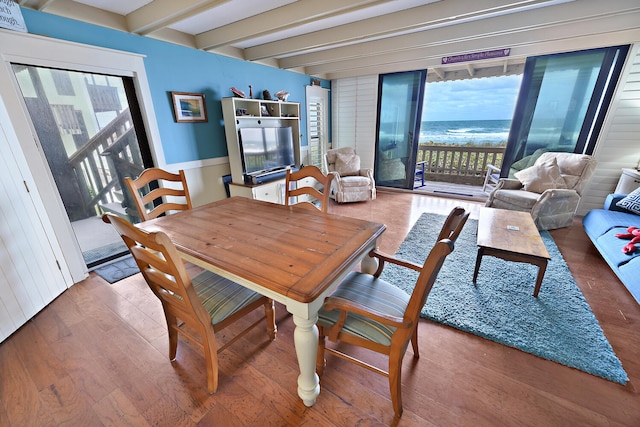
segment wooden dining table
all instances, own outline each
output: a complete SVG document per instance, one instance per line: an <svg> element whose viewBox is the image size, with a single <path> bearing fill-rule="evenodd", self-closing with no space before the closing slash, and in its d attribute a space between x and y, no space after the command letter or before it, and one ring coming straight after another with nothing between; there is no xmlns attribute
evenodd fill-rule
<svg viewBox="0 0 640 427"><path fill-rule="evenodd" d="M325 299L348 273L361 263L361 270L372 272L376 268L375 261L366 255L376 247L376 241L386 229L385 225L364 220L328 214L298 206L287 206L241 197L232 197L223 200L140 223L138 227L150 232L162 231L166 233L184 259L227 278L283 304L292 315L295 326L294 341L300 372L297 391L306 406L313 406L320 392L319 378L314 370L318 344L318 331L316 325L319 310Z"/></svg>

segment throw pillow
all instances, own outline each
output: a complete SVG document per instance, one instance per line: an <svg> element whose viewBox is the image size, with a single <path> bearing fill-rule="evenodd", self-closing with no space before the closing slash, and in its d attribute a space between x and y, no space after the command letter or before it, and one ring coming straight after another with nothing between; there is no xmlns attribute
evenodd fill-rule
<svg viewBox="0 0 640 427"><path fill-rule="evenodd" d="M640 187L630 193L620 201L616 203L616 206L626 209L636 214L640 214Z"/></svg>
<svg viewBox="0 0 640 427"><path fill-rule="evenodd" d="M567 188L564 178L561 175L555 157L549 160L536 164L519 172L515 173L515 177L523 184L525 190L537 193L542 193L548 189L563 189Z"/></svg>
<svg viewBox="0 0 640 427"><path fill-rule="evenodd" d="M360 160L359 156L352 154L348 154L336 153L335 171L337 172L342 176L359 175L360 167Z"/></svg>

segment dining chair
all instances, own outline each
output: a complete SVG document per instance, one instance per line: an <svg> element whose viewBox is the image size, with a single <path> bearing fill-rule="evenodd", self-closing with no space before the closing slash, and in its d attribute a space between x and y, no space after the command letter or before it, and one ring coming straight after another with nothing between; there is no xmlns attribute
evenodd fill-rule
<svg viewBox="0 0 640 427"><path fill-rule="evenodd" d="M178 173L172 173L159 168L147 168L135 179L128 177L125 178L125 183L132 197L141 220L144 221L155 218L166 212L172 211L183 210L192 208L192 204L185 175L183 170L179 170Z"/></svg>
<svg viewBox="0 0 640 427"><path fill-rule="evenodd" d="M111 223L123 239L148 285L161 302L167 324L169 339L169 358L172 362L176 358L179 334L204 350L207 370L207 382L208 392L212 394L216 392L218 385L218 353L232 344L266 319L266 328L270 340L274 340L276 335L275 313L273 300L259 294L232 281L206 270L192 277L188 273L177 250L165 233L161 232L148 233L136 227L126 220L115 215L107 213L102 216L104 222ZM215 334L260 307L264 308L265 314L221 346L217 342Z"/></svg>
<svg viewBox="0 0 640 427"><path fill-rule="evenodd" d="M419 316L446 257L453 251L455 242L470 214L462 208L457 207L450 212L441 230L438 242L433 247L422 265L409 261L403 260L376 250L369 253L379 261L378 269L373 275L357 272L350 273L331 296L326 299L318 318L319 342L316 365L317 374L321 376L324 372L325 362L324 353L328 352L384 376L388 377L395 421L399 419L402 413L401 380L402 361L408 345L411 340L415 359L419 358L417 335L417 327ZM401 289L379 277L386 263L390 263L419 272L414 289L410 295ZM384 370L368 363L362 361L340 350L326 346L326 338L334 342L341 342L365 348L388 356L388 369Z"/></svg>
<svg viewBox="0 0 640 427"><path fill-rule="evenodd" d="M330 192L330 187L333 176L332 174L325 175L318 167L310 165L311 166L305 166L294 172L288 169L286 173L285 186L285 205L290 205L293 197L298 198L298 204L303 207L311 207L320 210L325 213L328 211ZM322 186L321 192L315 185ZM302 196L305 200L300 201Z"/></svg>

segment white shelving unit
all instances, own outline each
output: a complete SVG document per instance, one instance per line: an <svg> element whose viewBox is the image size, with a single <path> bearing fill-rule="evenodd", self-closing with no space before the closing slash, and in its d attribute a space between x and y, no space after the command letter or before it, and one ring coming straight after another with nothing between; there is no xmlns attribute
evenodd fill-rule
<svg viewBox="0 0 640 427"><path fill-rule="evenodd" d="M222 99L223 115L232 180L230 187L231 195L242 195L246 197L251 195L255 198L261 198L262 191L256 191L244 189L240 190L238 186L250 187L272 184L272 182L255 185L245 184L238 130L244 127L291 127L294 141L294 157L296 165L300 165L300 107L299 103L230 97ZM273 198L273 190L268 197ZM277 180L283 182L285 180Z"/></svg>

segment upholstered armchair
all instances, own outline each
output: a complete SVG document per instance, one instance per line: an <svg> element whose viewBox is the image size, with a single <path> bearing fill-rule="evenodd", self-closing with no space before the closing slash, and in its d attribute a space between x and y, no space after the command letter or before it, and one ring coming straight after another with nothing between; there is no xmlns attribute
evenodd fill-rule
<svg viewBox="0 0 640 427"><path fill-rule="evenodd" d="M530 212L538 230L546 230L570 226L573 221L573 216L580 200L581 195L593 173L597 162L592 156L580 154L555 152L545 152L539 157L532 166L515 173L515 178L501 178L493 191L489 195L486 206L490 207Z"/></svg>
<svg viewBox="0 0 640 427"><path fill-rule="evenodd" d="M331 183L331 192L330 197L334 199L337 203L341 203L372 200L376 199L376 191L374 178L372 169L360 169L360 158L352 147L345 147L328 151L325 156L327 164L328 172L335 176Z"/></svg>

